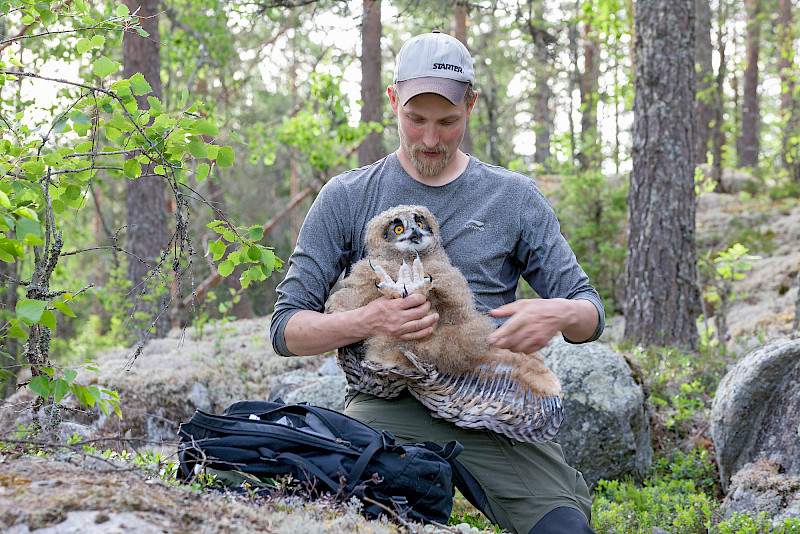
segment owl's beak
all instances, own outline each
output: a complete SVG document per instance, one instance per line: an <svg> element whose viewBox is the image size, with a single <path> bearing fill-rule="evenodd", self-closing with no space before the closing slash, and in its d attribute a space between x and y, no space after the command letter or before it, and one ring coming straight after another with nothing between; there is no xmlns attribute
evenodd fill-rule
<svg viewBox="0 0 800 534"><path fill-rule="evenodd" d="M416 227L415 227L413 228L412 229L412 233L410 238L409 239L412 243L417 244L419 244L421 240L422 235Z"/></svg>

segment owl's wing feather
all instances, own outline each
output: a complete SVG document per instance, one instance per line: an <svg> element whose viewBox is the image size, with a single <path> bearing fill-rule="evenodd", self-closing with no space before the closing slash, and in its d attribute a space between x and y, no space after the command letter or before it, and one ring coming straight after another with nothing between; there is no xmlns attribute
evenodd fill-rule
<svg viewBox="0 0 800 534"><path fill-rule="evenodd" d="M563 420L563 406L559 397L555 395L548 397L534 395L519 387L519 383L512 379L511 370L499 365L484 364L472 374L441 374L431 365L417 357L413 352L401 348L405 355L420 371L424 371L424 378L407 380L406 384L411 394L432 411L433 415L465 428L488 429L505 435L519 441L533 443L548 441L555 436Z"/></svg>

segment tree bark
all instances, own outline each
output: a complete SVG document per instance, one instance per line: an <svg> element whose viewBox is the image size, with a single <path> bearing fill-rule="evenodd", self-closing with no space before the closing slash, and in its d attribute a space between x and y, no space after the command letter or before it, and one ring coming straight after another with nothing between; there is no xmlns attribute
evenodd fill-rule
<svg viewBox="0 0 800 534"><path fill-rule="evenodd" d="M590 23L586 22L583 29L583 49L584 67L580 80L581 110L581 154L580 161L582 170L597 168L600 162L599 135L597 117L599 94L600 48Z"/></svg>
<svg viewBox="0 0 800 534"><path fill-rule="evenodd" d="M384 98L381 74L382 67L381 46L382 27L381 18L381 0L363 0L361 65L362 71L361 96L362 101L361 122L382 122L384 103ZM387 154L382 145L382 132L376 131L371 131L358 148L358 160L359 166L366 166L378 160Z"/></svg>
<svg viewBox="0 0 800 534"><path fill-rule="evenodd" d="M454 0L454 22L455 36L469 50L468 41L467 23L469 15L469 5L468 1L462 0ZM462 151L466 153L471 154L473 150L472 136L470 130L469 120L468 120L464 136L459 146Z"/></svg>
<svg viewBox="0 0 800 534"><path fill-rule="evenodd" d="M696 153L698 165L706 163L712 134L712 124L714 120L714 78L712 62L713 50L711 39L711 13L709 0L696 0L695 41L695 54L697 95L695 103Z"/></svg>
<svg viewBox="0 0 800 534"><path fill-rule="evenodd" d="M754 169L758 166L759 144L759 133L761 121L758 96L759 82L759 72L760 30L761 26L760 17L761 9L760 0L747 0L746 55L746 64L744 72L743 102L741 124L741 133L739 157L739 167L749 167Z"/></svg>
<svg viewBox="0 0 800 534"><path fill-rule="evenodd" d="M725 141L725 134L722 126L724 121L724 84L726 76L726 49L723 23L724 19L723 3L721 1L718 6L717 49L720 59L715 83L714 96L714 125L712 129L712 179L717 185L717 190L725 190L722 181L722 152Z"/></svg>
<svg viewBox="0 0 800 534"><path fill-rule="evenodd" d="M631 182L628 198L629 231L625 279L626 283L625 338L645 346L675 345L695 347L698 339L696 322L700 309L700 297L696 281L695 208L694 178L695 144L693 113L695 97L694 41L694 0L641 0L637 3L636 22L633 137Z"/></svg>
<svg viewBox="0 0 800 534"><path fill-rule="evenodd" d="M551 156L551 140L554 130L554 118L550 108L552 96L551 82L550 78L552 71L550 64L545 28L545 2L541 0L529 1L532 16L529 25L529 31L534 47L534 54L536 61L536 68L534 77L535 85L535 92L533 96L533 109L535 144L534 162L540 164L549 172L550 170L549 160Z"/></svg>
<svg viewBox="0 0 800 534"><path fill-rule="evenodd" d="M796 69L796 65L794 52L793 7L791 0L778 0L778 48L779 52L778 69L781 82L780 116L784 126L781 133L781 159L783 168L794 183L800 184L800 154L798 142L792 138L796 136L800 122L794 96L797 84L793 73Z"/></svg>
<svg viewBox="0 0 800 534"><path fill-rule="evenodd" d="M163 313L165 299L141 298L148 293L148 273L157 266L168 239L165 203L165 189L163 180L156 176L143 176L126 182L127 248L138 259L130 258L126 274L132 285L131 295L136 311L145 312L150 319L144 329L148 329L151 324L155 325L154 337L163 337L169 329L168 315ZM126 78L138 73L143 75L152 89L150 95L135 96L139 109L148 109L147 96L162 97L162 87L160 73L160 61L158 16L160 8L158 0L125 0L131 13L137 13L142 27L149 33L149 38L142 37L134 32L126 32L123 39L123 71Z"/></svg>

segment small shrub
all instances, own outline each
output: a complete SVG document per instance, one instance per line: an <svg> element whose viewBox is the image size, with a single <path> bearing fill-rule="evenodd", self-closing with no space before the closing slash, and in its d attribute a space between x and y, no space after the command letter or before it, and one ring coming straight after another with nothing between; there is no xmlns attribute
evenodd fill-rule
<svg viewBox="0 0 800 534"><path fill-rule="evenodd" d="M756 517L743 514L736 514L729 519L721 522L709 530L709 534L800 534L800 520L796 519L787 519L783 523L773 527L770 520L763 511Z"/></svg>
<svg viewBox="0 0 800 534"><path fill-rule="evenodd" d="M658 528L683 534L707 534L709 526L721 515L719 505L709 496L699 491L692 480L667 480L655 477L638 488L631 480L617 481L600 480L594 495L592 526L598 534L651 534L654 528Z"/></svg>

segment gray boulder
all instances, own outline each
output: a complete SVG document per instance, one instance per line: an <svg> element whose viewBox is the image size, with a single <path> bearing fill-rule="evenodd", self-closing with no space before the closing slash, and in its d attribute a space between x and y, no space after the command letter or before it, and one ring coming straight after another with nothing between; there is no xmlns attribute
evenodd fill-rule
<svg viewBox="0 0 800 534"><path fill-rule="evenodd" d="M546 362L561 380L565 419L555 439L563 448L567 462L582 472L588 485L592 487L601 479L618 479L628 475L641 481L648 472L653 456L652 435L649 419L649 410L644 389L630 365L622 355L599 343L571 345L556 337L542 352Z"/></svg>
<svg viewBox="0 0 800 534"><path fill-rule="evenodd" d="M800 431L800 357L800 339L783 339L773 341L748 354L729 371L718 386L711 412L711 431L716 453L722 487L727 493L724 503L729 514L736 512L756 514L763 511L776 521L790 517L800 517L800 456L797 452L798 435Z"/></svg>
<svg viewBox="0 0 800 534"><path fill-rule="evenodd" d="M800 410L795 409L800 403L800 339L783 339L770 342L747 355L732 368L721 381L716 392L711 411L711 431L716 453L722 487L726 490L733 474L749 463L762 459L780 464L785 474L800 475L800 455L795 453L800 425Z"/></svg>
<svg viewBox="0 0 800 534"><path fill-rule="evenodd" d="M782 469L782 465L766 460L761 460L746 464L732 476L729 486L729 491L723 502L727 518L736 513L754 516L762 512L772 519L773 527L776 527L787 519L800 517L800 476L787 475Z"/></svg>

